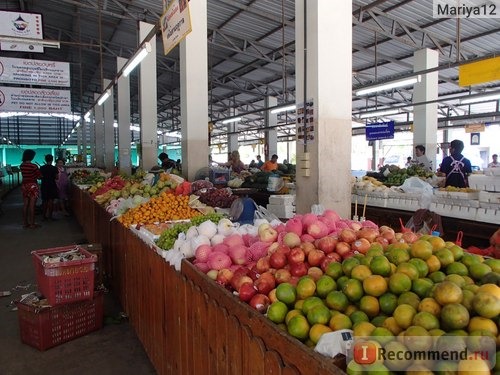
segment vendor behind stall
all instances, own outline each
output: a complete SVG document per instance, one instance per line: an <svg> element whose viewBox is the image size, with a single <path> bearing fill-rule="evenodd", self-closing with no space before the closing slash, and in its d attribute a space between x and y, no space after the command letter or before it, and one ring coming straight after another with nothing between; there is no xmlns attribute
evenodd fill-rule
<svg viewBox="0 0 500 375"><path fill-rule="evenodd" d="M274 171L278 169L278 165L277 160L278 162L278 156L275 154L273 154L271 158L271 160L266 161L262 167L261 168L262 171L269 172Z"/></svg>

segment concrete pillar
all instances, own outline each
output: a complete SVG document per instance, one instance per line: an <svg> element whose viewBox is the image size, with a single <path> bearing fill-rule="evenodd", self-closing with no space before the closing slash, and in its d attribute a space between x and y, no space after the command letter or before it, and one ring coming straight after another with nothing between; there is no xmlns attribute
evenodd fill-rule
<svg viewBox="0 0 500 375"><path fill-rule="evenodd" d="M131 141L130 118L130 81L129 77L124 77L123 75L118 79L117 86L117 106L118 120L117 118L118 126L118 153L119 167L120 171L130 175L131 173ZM121 70L128 60L117 56L117 71Z"/></svg>
<svg viewBox="0 0 500 375"><path fill-rule="evenodd" d="M103 106L97 105L97 103L94 107L94 111L95 143L95 166L99 168L105 168L104 157L105 148L104 143L104 119ZM100 95L100 94L95 94L95 103Z"/></svg>
<svg viewBox="0 0 500 375"><path fill-rule="evenodd" d="M143 169L148 170L153 166L158 164L157 145L157 97L156 54L156 35L150 40L151 46L151 51L141 63L139 69L140 74L139 79L139 87L141 135L141 152L140 165ZM143 41L144 39L155 26L141 21L139 24L139 40Z"/></svg>
<svg viewBox="0 0 500 375"><path fill-rule="evenodd" d="M181 134L182 156L182 174L189 180L193 180L198 170L207 166L207 161L209 152L208 137L208 68L207 45L207 1L192 1L189 3L191 20L193 26L192 31L180 44L180 83L181 105Z"/></svg>
<svg viewBox="0 0 500 375"><path fill-rule="evenodd" d="M90 114L88 122L89 133L90 151L89 149L90 155L90 165L95 167L96 163L96 146L95 125L95 111L93 108L90 112ZM98 100L96 98L97 94L94 95L94 100Z"/></svg>
<svg viewBox="0 0 500 375"><path fill-rule="evenodd" d="M104 155L104 162L105 168L108 172L112 171L115 165L115 155L114 151L115 147L114 120L114 91L113 86L110 91L110 97L103 103L104 117L104 142L105 146ZM104 81L104 87L107 87L111 81L106 79Z"/></svg>
<svg viewBox="0 0 500 375"><path fill-rule="evenodd" d="M82 127L81 125L76 128L77 144L77 154L82 154Z"/></svg>
<svg viewBox="0 0 500 375"><path fill-rule="evenodd" d="M296 43L296 91L297 111L305 100L313 102L314 120L314 139L304 144L297 141L297 213L310 212L311 205L319 203L325 207L336 210L338 214L345 218L350 217L351 197L350 177L351 173L351 153L352 61L352 0L324 1L308 1L306 10L304 0L295 0L296 19L295 23Z"/></svg>
<svg viewBox="0 0 500 375"><path fill-rule="evenodd" d="M278 143L277 135L277 131L275 127L278 121L277 113L273 113L269 110L265 112L265 126L271 128L266 130L265 131L265 143L267 146L267 154L265 154L265 160L269 160L273 154L278 154L277 149L277 141ZM265 101L265 105L268 109L270 107L275 107L277 104L277 97L266 97ZM285 157L279 155L279 160L287 158L285 155Z"/></svg>
<svg viewBox="0 0 500 375"><path fill-rule="evenodd" d="M431 162L433 170L436 170L437 131L438 130L437 121L437 103L431 103L427 104L414 106L413 113L414 118L413 135L414 146L421 144L426 147L426 156ZM413 91L413 103L436 100L438 97L438 71L422 75L421 82L415 83ZM418 71L437 67L439 62L439 52L429 49L422 49L414 53L414 71Z"/></svg>
<svg viewBox="0 0 500 375"><path fill-rule="evenodd" d="M228 143L228 153L231 153L233 151L238 151L239 149L238 138L239 122L241 121L235 121L237 122L232 122L227 124L228 138L227 137ZM231 109L230 112L230 116L237 116L238 112L236 109Z"/></svg>

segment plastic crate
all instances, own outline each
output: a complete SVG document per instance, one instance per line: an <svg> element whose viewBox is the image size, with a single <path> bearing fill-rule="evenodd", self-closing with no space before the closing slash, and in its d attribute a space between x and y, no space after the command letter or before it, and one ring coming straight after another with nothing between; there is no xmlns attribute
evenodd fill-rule
<svg viewBox="0 0 500 375"><path fill-rule="evenodd" d="M94 272L97 256L89 252L80 246L76 245L32 251L32 256L35 268L38 287L40 291L47 299L51 306L85 300L90 300L93 298L94 284ZM53 263L43 263L42 256L55 254L71 250L76 248L80 252L85 255L85 259L72 261Z"/></svg>
<svg viewBox="0 0 500 375"><path fill-rule="evenodd" d="M28 304L16 302L20 331L21 341L26 344L36 348L42 351L85 335L91 332L101 329L103 325L103 299L104 293L101 291L96 291L93 299L88 301L84 301L63 305L44 308L40 309Z"/></svg>

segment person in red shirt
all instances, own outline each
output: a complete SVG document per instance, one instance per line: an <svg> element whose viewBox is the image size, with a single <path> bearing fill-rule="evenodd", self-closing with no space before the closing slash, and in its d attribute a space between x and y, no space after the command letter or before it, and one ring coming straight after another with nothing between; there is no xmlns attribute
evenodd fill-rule
<svg viewBox="0 0 500 375"><path fill-rule="evenodd" d="M278 156L275 154L273 154L271 158L271 160L266 161L262 167L261 168L262 171L269 172L273 171L278 169L278 162L277 164Z"/></svg>
<svg viewBox="0 0 500 375"><path fill-rule="evenodd" d="M31 161L35 158L35 151L31 149L27 149L23 153L20 169L22 177L22 184L21 184L23 199L23 227L33 229L39 227L39 225L35 223L35 205L39 195L39 189L37 181L42 177L39 167Z"/></svg>

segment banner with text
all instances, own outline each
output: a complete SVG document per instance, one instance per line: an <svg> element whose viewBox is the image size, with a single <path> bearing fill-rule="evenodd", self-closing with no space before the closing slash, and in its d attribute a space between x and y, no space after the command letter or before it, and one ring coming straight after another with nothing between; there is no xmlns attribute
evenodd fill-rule
<svg viewBox="0 0 500 375"><path fill-rule="evenodd" d="M385 139L394 139L394 121L390 121L388 122L380 122L376 123L366 124L366 140L369 141Z"/></svg>
<svg viewBox="0 0 500 375"><path fill-rule="evenodd" d="M32 84L46 86L55 86L70 87L70 64L65 62L49 61L36 60L0 57L0 83Z"/></svg>
<svg viewBox="0 0 500 375"><path fill-rule="evenodd" d="M164 51L165 56L166 55L192 31L191 23L188 0L173 0L170 4L165 12L161 17L160 21Z"/></svg>
<svg viewBox="0 0 500 375"><path fill-rule="evenodd" d="M22 38L43 39L42 18L41 14L5 11L0 11L0 35ZM38 52L44 52L44 47L41 45L36 45L28 42L26 43L3 41L0 44L0 50L11 51Z"/></svg>
<svg viewBox="0 0 500 375"><path fill-rule="evenodd" d="M69 90L45 89L22 88L16 87L4 87L0 86L0 112L21 112L44 113L55 113L68 114L72 113L71 108L71 96Z"/></svg>

